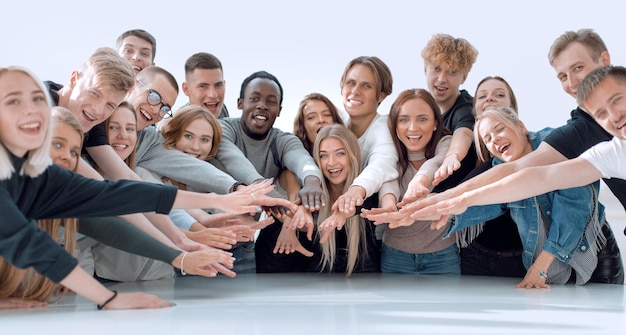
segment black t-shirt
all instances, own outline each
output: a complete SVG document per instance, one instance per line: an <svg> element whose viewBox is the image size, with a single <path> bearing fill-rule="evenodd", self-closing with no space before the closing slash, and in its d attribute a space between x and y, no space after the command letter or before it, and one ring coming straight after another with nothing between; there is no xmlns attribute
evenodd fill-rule
<svg viewBox="0 0 626 335"><path fill-rule="evenodd" d="M516 223L512 219L508 210L505 214L484 223L481 233L475 238L475 241L484 247L492 250L499 251L521 250L523 247ZM491 160L488 161L480 165L470 172L463 181L468 180L490 169L493 165Z"/></svg>
<svg viewBox="0 0 626 335"><path fill-rule="evenodd" d="M571 111L571 118L566 124L554 130L546 137L544 141L569 159L575 158L591 147L601 142L611 140L612 136L601 127L590 115L579 108ZM615 178L604 179L605 182L624 207L626 209L626 180Z"/></svg>
<svg viewBox="0 0 626 335"><path fill-rule="evenodd" d="M88 147L93 147L103 145L109 145L108 140L104 126L104 122L95 126L84 135L83 146L83 154L85 153L84 149ZM45 84L48 88L49 93L51 97L54 106L58 106L59 102L59 96L58 91L62 89L63 85L50 81L44 81Z"/></svg>
<svg viewBox="0 0 626 335"><path fill-rule="evenodd" d="M473 131L475 119L472 113L473 105L473 97L465 90L461 90L459 95L454 104L450 109L442 115L444 125L452 132L459 128L467 128ZM457 186L476 166L477 158L473 142L469 148L466 156L461 162L461 167L433 189L433 192L438 193Z"/></svg>

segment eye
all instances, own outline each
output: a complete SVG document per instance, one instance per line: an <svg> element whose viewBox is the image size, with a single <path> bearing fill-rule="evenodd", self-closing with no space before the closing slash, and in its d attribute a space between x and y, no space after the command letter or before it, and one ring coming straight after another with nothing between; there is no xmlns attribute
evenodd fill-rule
<svg viewBox="0 0 626 335"><path fill-rule="evenodd" d="M220 83L216 83L215 86L216 88L220 88L224 87L224 83L222 82L218 82Z"/></svg>
<svg viewBox="0 0 626 335"><path fill-rule="evenodd" d="M481 96L477 96L476 99L481 100L486 98L486 95L479 95Z"/></svg>
<svg viewBox="0 0 626 335"><path fill-rule="evenodd" d="M38 94L34 96L33 99L34 102L45 102L45 96L42 94Z"/></svg>
<svg viewBox="0 0 626 335"><path fill-rule="evenodd" d="M141 56L145 58L149 58L150 56L150 54L143 52L145 53L141 53Z"/></svg>
<svg viewBox="0 0 626 335"><path fill-rule="evenodd" d="M253 102L256 102L260 99L257 97L250 97L250 99L249 100Z"/></svg>
<svg viewBox="0 0 626 335"><path fill-rule="evenodd" d="M197 86L199 87L199 88L204 90L207 89L208 85L204 84L201 84Z"/></svg>
<svg viewBox="0 0 626 335"><path fill-rule="evenodd" d="M337 156L340 157L344 156L346 155L345 151L339 151L338 153L337 151Z"/></svg>
<svg viewBox="0 0 626 335"><path fill-rule="evenodd" d="M128 132L132 132L132 133L136 132L136 128L132 127L128 127L124 129Z"/></svg>
<svg viewBox="0 0 626 335"><path fill-rule="evenodd" d="M372 85L368 83L364 83L363 86L363 87L368 89L372 88Z"/></svg>
<svg viewBox="0 0 626 335"><path fill-rule="evenodd" d="M491 136L486 136L482 138L484 139L483 140L485 144L489 144L491 141Z"/></svg>
<svg viewBox="0 0 626 335"><path fill-rule="evenodd" d="M77 158L79 157L79 153L75 150L70 150L70 154L72 158Z"/></svg>
<svg viewBox="0 0 626 335"><path fill-rule="evenodd" d="M402 117L398 119L398 122L401 123L405 123L409 122L409 118L405 117Z"/></svg>
<svg viewBox="0 0 626 335"><path fill-rule="evenodd" d="M315 119L315 116L312 114L310 114L306 116L306 120L311 120Z"/></svg>
<svg viewBox="0 0 626 335"><path fill-rule="evenodd" d="M109 130L113 131L117 131L119 129L117 125L111 125L113 124L109 125Z"/></svg>
<svg viewBox="0 0 626 335"><path fill-rule="evenodd" d="M59 149L62 147L62 144L58 142L51 142L51 145L56 148Z"/></svg>
<svg viewBox="0 0 626 335"><path fill-rule="evenodd" d="M427 122L428 120L428 118L426 117L420 117L418 120L421 122Z"/></svg>
<svg viewBox="0 0 626 335"><path fill-rule="evenodd" d="M266 103L269 105L272 105L273 106L278 104L278 101L273 99L268 99Z"/></svg>
<svg viewBox="0 0 626 335"><path fill-rule="evenodd" d="M189 140L193 139L193 136L190 134L184 134L183 136L184 138Z"/></svg>
<svg viewBox="0 0 626 335"><path fill-rule="evenodd" d="M501 99L504 98L505 98L505 94L501 93L500 93L496 95L496 97Z"/></svg>
<svg viewBox="0 0 626 335"><path fill-rule="evenodd" d="M326 159L328 158L328 154L324 153L322 153L319 155L320 159Z"/></svg>
<svg viewBox="0 0 626 335"><path fill-rule="evenodd" d="M212 140L209 138L204 137L200 139L202 140L201 141L204 143L208 143Z"/></svg>
<svg viewBox="0 0 626 335"><path fill-rule="evenodd" d="M132 49L126 48L124 48L123 51L124 54L128 54L132 53Z"/></svg>
<svg viewBox="0 0 626 335"><path fill-rule="evenodd" d="M94 98L98 98L99 96L100 95L96 92L92 90L89 91L89 92Z"/></svg>

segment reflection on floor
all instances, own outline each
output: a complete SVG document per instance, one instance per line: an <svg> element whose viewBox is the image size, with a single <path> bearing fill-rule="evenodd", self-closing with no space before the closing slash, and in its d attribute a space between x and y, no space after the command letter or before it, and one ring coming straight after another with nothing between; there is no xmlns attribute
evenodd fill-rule
<svg viewBox="0 0 626 335"><path fill-rule="evenodd" d="M220 277L211 279L196 277L185 277L172 280L113 284L111 288L120 291L142 291L152 293L176 303L176 307L154 310L112 311L97 311L94 304L71 295L45 309L0 311L0 324L4 334L16 333L35 334L157 334L310 334L320 335L333 334L522 334L526 335L547 334L622 334L626 333L625 294L623 285L590 284L583 286L554 286L549 290L534 290L514 289L518 279L463 276L429 276L358 274L349 279L339 275L315 274L251 274L232 278Z"/></svg>

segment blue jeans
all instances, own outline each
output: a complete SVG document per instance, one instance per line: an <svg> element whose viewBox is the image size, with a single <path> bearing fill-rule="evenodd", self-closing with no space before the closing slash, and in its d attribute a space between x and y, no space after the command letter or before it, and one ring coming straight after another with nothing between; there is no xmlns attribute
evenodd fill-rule
<svg viewBox="0 0 626 335"><path fill-rule="evenodd" d="M234 267L231 269L237 273L256 273L255 245L254 242L237 243L231 250L226 250L233 253L233 257L235 257Z"/></svg>
<svg viewBox="0 0 626 335"><path fill-rule="evenodd" d="M460 261L460 252L455 244L442 250L431 253L421 254L410 254L390 247L383 243L382 247L381 264L381 271L384 273L403 273L426 274L461 274Z"/></svg>

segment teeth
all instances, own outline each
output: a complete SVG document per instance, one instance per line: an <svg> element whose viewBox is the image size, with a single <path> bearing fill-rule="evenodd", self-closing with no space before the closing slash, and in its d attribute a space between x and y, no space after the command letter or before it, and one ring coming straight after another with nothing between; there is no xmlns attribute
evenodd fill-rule
<svg viewBox="0 0 626 335"><path fill-rule="evenodd" d="M129 145L119 144L112 144L110 145L114 148L122 149L122 150L127 148L128 146Z"/></svg>
<svg viewBox="0 0 626 335"><path fill-rule="evenodd" d="M418 140L422 138L422 135L418 136L406 136L410 139L418 139Z"/></svg>
<svg viewBox="0 0 626 335"><path fill-rule="evenodd" d="M352 105L359 104L363 104L363 102L361 101L349 99L349 101L348 99L349 103L354 104Z"/></svg>
<svg viewBox="0 0 626 335"><path fill-rule="evenodd" d="M330 173L334 173L339 172L342 170L340 169L330 169L328 170Z"/></svg>
<svg viewBox="0 0 626 335"><path fill-rule="evenodd" d="M140 109L140 113L149 121L153 120L152 119L152 116L146 112L142 109Z"/></svg>
<svg viewBox="0 0 626 335"><path fill-rule="evenodd" d="M90 121L94 121L97 119L95 118L87 113L88 112L83 112L83 113Z"/></svg>
<svg viewBox="0 0 626 335"><path fill-rule="evenodd" d="M35 129L39 128L40 124L39 122L33 122L35 123L31 123L20 126L20 128L27 129Z"/></svg>
<svg viewBox="0 0 626 335"><path fill-rule="evenodd" d="M255 115L255 119L262 120L264 121L268 119L267 118L266 116L257 115L256 117Z"/></svg>

